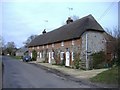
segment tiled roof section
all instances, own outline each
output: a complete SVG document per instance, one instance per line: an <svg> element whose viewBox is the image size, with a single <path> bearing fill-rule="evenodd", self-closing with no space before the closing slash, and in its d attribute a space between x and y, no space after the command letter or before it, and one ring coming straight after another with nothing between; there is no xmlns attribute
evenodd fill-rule
<svg viewBox="0 0 120 90"><path fill-rule="evenodd" d="M101 31L104 32L103 28L101 27L99 23L95 20L93 16L91 14L87 16L73 22L69 24L67 24L63 26L61 26L61 27L54 30L41 35L40 35L33 40L28 46L28 47L33 46L43 45L57 42L62 41L73 39L78 38L86 31L89 30L97 31Z"/></svg>

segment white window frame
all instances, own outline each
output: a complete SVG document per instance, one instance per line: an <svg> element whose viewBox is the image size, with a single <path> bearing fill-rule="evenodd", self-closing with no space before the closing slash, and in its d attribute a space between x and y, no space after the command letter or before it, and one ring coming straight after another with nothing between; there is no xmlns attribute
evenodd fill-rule
<svg viewBox="0 0 120 90"><path fill-rule="evenodd" d="M71 53L72 57L72 61L74 61L74 52Z"/></svg>
<svg viewBox="0 0 120 90"><path fill-rule="evenodd" d="M44 44L42 48L44 49Z"/></svg>
<svg viewBox="0 0 120 90"><path fill-rule="evenodd" d="M39 46L37 46L37 49L39 49Z"/></svg>
<svg viewBox="0 0 120 90"><path fill-rule="evenodd" d="M39 54L40 58L42 58L42 53L40 51Z"/></svg>
<svg viewBox="0 0 120 90"><path fill-rule="evenodd" d="M48 45L46 45L46 48L48 48Z"/></svg>
<svg viewBox="0 0 120 90"><path fill-rule="evenodd" d="M53 42L52 47L54 47L54 43Z"/></svg>
<svg viewBox="0 0 120 90"><path fill-rule="evenodd" d="M32 47L33 50L35 47Z"/></svg>
<svg viewBox="0 0 120 90"><path fill-rule="evenodd" d="M37 52L37 56L39 59L39 52Z"/></svg>
<svg viewBox="0 0 120 90"><path fill-rule="evenodd" d="M52 50L52 59L54 59L54 52Z"/></svg>
<svg viewBox="0 0 120 90"><path fill-rule="evenodd" d="M61 52L60 55L61 60L65 59L64 58L64 52Z"/></svg>
<svg viewBox="0 0 120 90"><path fill-rule="evenodd" d="M62 40L61 45L62 46L64 46L64 42Z"/></svg>
<svg viewBox="0 0 120 90"><path fill-rule="evenodd" d="M72 41L72 45L74 46L75 45L75 41L73 39Z"/></svg>

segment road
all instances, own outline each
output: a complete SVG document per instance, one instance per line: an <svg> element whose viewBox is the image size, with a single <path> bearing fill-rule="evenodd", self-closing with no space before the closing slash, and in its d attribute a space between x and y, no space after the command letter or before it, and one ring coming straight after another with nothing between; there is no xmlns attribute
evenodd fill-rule
<svg viewBox="0 0 120 90"><path fill-rule="evenodd" d="M4 67L3 70L3 88L87 88L91 87L89 85L85 85L81 83L80 85L80 83L65 79L62 78L64 77L61 77L53 73L48 72L47 70L41 69L41 68L34 65L32 65L28 63L13 59L9 57L4 57L6 56L2 57Z"/></svg>

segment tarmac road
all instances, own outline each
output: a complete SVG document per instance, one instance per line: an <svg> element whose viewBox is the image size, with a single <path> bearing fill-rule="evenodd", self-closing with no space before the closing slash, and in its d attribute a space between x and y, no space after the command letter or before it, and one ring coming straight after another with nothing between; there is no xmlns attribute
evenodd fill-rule
<svg viewBox="0 0 120 90"><path fill-rule="evenodd" d="M3 88L88 88L92 87L90 85L86 85L81 83L82 84L72 81L73 80L64 79L64 78L59 76L56 74L48 72L48 71L34 65L30 64L28 64L28 63L13 59L9 57L3 56L2 58L4 67L3 70L4 70L3 73Z"/></svg>

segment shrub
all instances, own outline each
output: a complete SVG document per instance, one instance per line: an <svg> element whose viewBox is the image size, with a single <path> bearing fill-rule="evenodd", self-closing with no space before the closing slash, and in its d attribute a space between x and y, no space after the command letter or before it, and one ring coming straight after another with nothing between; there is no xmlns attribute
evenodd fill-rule
<svg viewBox="0 0 120 90"><path fill-rule="evenodd" d="M58 51L56 50L54 50L54 56L55 64L58 65L60 64L60 55Z"/></svg>
<svg viewBox="0 0 120 90"><path fill-rule="evenodd" d="M79 53L75 53L74 56L74 65L76 69L79 69L80 67L80 60L81 62Z"/></svg>
<svg viewBox="0 0 120 90"><path fill-rule="evenodd" d="M34 49L32 52L32 60L35 61L36 61L37 57L37 53Z"/></svg>
<svg viewBox="0 0 120 90"><path fill-rule="evenodd" d="M98 69L99 68L103 68L105 65L105 53L102 51L101 51L97 53L94 53L90 56L92 56L92 60L93 68Z"/></svg>
<svg viewBox="0 0 120 90"><path fill-rule="evenodd" d="M48 63L48 50L46 48L44 56L45 54L44 58L45 56L45 63Z"/></svg>

